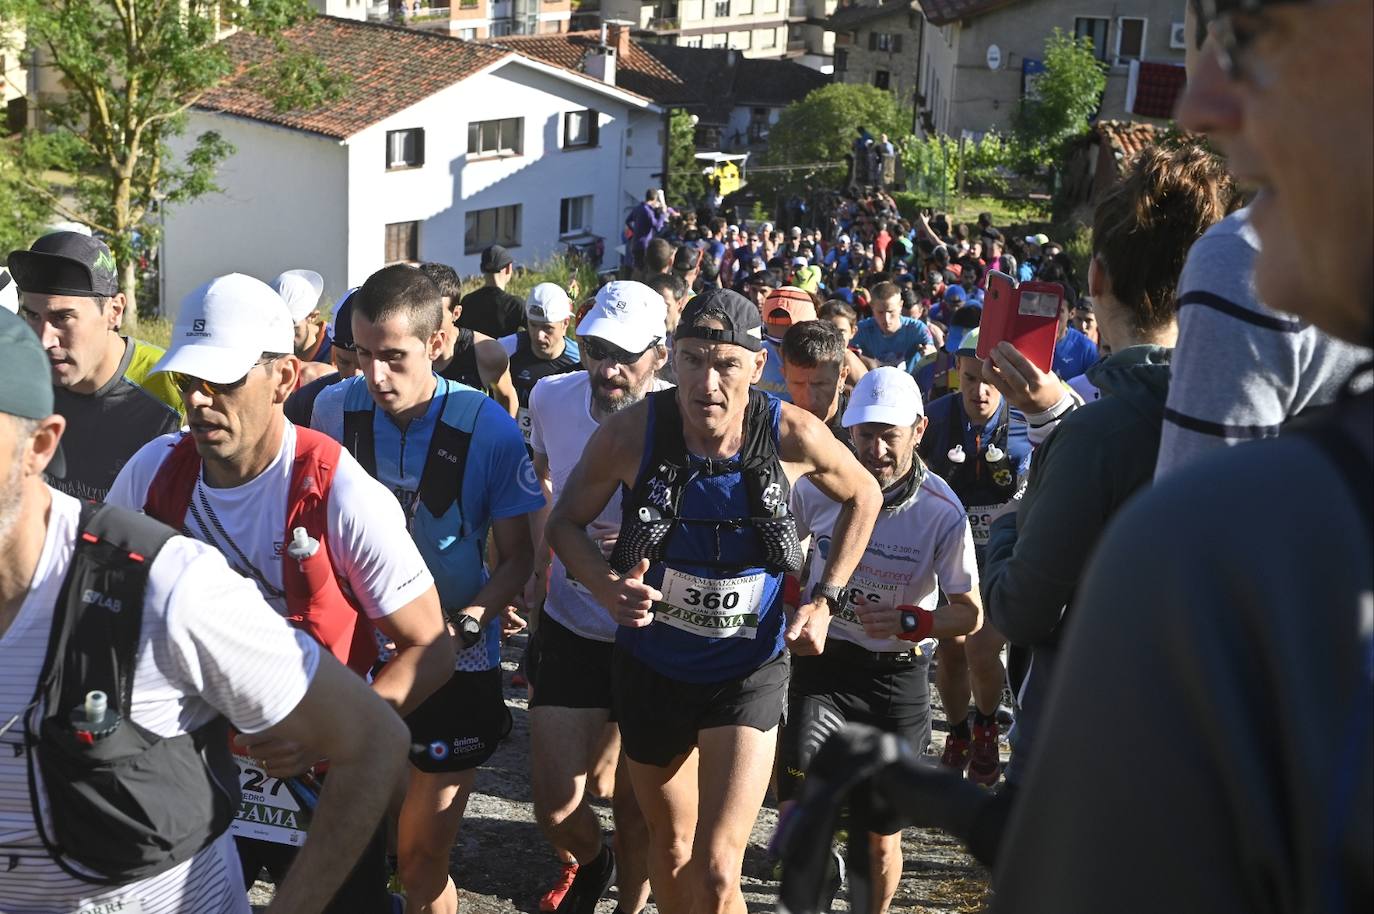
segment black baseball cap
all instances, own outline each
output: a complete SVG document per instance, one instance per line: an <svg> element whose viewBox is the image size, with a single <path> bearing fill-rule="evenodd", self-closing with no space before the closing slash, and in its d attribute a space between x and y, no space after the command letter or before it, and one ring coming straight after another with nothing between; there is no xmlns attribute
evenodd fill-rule
<svg viewBox="0 0 1374 914"><path fill-rule="evenodd" d="M781 282L777 274L770 270L758 270L749 275L746 281L747 285L765 286L774 289L781 287Z"/></svg>
<svg viewBox="0 0 1374 914"><path fill-rule="evenodd" d="M0 413L26 419L44 419L54 413L54 397L48 358L38 338L24 320L4 309L0 309ZM50 476L61 478L66 474L60 446L46 470Z"/></svg>
<svg viewBox="0 0 1374 914"><path fill-rule="evenodd" d="M106 298L119 294L115 260L108 246L94 237L77 232L61 231L42 236L27 250L12 251L8 256L8 267L21 292L40 294Z"/></svg>
<svg viewBox="0 0 1374 914"><path fill-rule="evenodd" d="M483 273L496 273L513 263L513 259L507 250L502 245L491 245L484 250L481 257L480 268Z"/></svg>
<svg viewBox="0 0 1374 914"><path fill-rule="evenodd" d="M695 339L739 345L752 351L762 350L762 322L758 307L739 293L726 289L714 289L692 298L684 307L674 334L674 339ZM719 312L711 316L722 323L724 329L695 326L705 313Z"/></svg>
<svg viewBox="0 0 1374 914"><path fill-rule="evenodd" d="M353 309L353 301L358 288L354 288L347 291L335 310L332 320L333 324L332 345L351 352L355 350L355 344L351 320Z"/></svg>

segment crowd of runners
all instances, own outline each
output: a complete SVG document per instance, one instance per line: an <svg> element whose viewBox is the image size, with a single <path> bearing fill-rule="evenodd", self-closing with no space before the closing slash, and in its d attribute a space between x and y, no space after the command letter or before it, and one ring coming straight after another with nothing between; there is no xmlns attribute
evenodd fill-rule
<svg viewBox="0 0 1374 914"><path fill-rule="evenodd" d="M626 268L593 290L547 281L516 298L512 252L487 248L474 292L444 263L385 266L326 308L323 277L303 267L273 277L215 276L180 302L166 352L120 333L125 306L109 247L86 231L52 231L9 255L0 295L0 911L244 914L256 879L275 882L271 912L456 912L451 854L477 774L512 728L501 664L505 641L525 629L532 798L546 847L492 847L481 852L562 861L557 884L532 886L544 911L590 914L608 897L619 914L745 911L740 870L761 807L771 797L786 818L818 798L808 774L822 749L871 728L896 735L917 764L852 805L847 841L867 843L872 912L886 914L903 876L902 825L945 828L992 868L993 911L1361 911L1374 902L1374 494L1374 426L1370 388L1374 223L1371 0L1239 4L1206 0L1189 7L1189 83L1177 116L1198 138L1145 148L1094 209L1091 264L1081 275L1054 240L925 213L908 222L878 185L847 201L816 226L733 225L708 213L672 216L655 189L627 219ZM983 317L1002 281L1054 284L1053 355L1046 365L994 333ZM823 878L818 911L843 887L838 862ZM932 682L949 726L932 738ZM603 832L595 799L610 800L615 828Z"/></svg>

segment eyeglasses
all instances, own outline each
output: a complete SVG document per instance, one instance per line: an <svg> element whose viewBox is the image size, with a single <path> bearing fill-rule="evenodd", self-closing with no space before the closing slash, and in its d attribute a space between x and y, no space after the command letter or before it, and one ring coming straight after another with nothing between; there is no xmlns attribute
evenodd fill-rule
<svg viewBox="0 0 1374 914"><path fill-rule="evenodd" d="M659 344L660 340L656 338L646 347L638 352L630 352L614 345L591 337L584 337L578 341L582 351L586 353L590 360L599 362L610 360L622 365L629 365L638 361L645 353Z"/></svg>
<svg viewBox="0 0 1374 914"><path fill-rule="evenodd" d="M1255 76L1251 51L1255 42L1269 27L1259 14L1269 5L1255 0L1191 0L1197 24L1197 40L1199 47L1209 30L1214 39L1214 53L1221 68L1228 78L1237 81L1250 81Z"/></svg>
<svg viewBox="0 0 1374 914"><path fill-rule="evenodd" d="M191 393L198 390L211 398L233 392L244 386L253 369L270 363L280 357L275 355L261 359L253 365L245 375L236 381L224 383L214 382L179 372L167 372L168 377L184 398Z"/></svg>

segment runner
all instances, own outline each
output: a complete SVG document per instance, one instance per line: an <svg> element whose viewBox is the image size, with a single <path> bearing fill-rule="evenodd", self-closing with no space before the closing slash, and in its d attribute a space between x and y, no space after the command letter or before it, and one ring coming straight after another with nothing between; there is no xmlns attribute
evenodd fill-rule
<svg viewBox="0 0 1374 914"><path fill-rule="evenodd" d="M387 706L301 632L294 632L214 550L120 508L86 506L42 482L56 454L65 423L53 410L48 358L34 334L11 314L0 313L0 633L5 662L0 681L0 851L9 863L0 872L0 905L10 914L137 911L143 914L249 914L229 827L236 795L225 717L251 752L267 755L271 745L301 745L331 761L329 784L313 814L315 832L273 898L270 914L312 914L326 908L385 810L385 797L369 788L396 776L402 765L405 730ZM142 757L91 777L86 744ZM107 603L88 603L66 579L81 567ZM47 670L57 677L48 685L60 706L34 700ZM51 644L57 613L76 621ZM70 704L84 701L81 723L73 727ZM55 670L45 662L60 650L68 661Z"/></svg>
<svg viewBox="0 0 1374 914"><path fill-rule="evenodd" d="M424 263L418 267L438 285L446 318L441 327L444 332L443 348L434 363L434 369L440 376L486 392L514 417L518 406L517 397L509 373L509 359L499 342L487 335L459 325L463 309L460 284L456 272L448 264Z"/></svg>
<svg viewBox="0 0 1374 914"><path fill-rule="evenodd" d="M619 624L614 660L614 703L634 788L649 828L652 891L659 909L669 914L693 910L746 911L739 887L743 854L770 778L787 677L786 647L799 654L822 650L831 612L837 610L881 501L877 485L814 416L750 388L764 369L759 309L735 292L714 290L690 301L673 340L679 385L607 418L593 435L551 514L546 534L557 555ZM802 556L786 501L791 484L806 475L828 496L842 503L829 559L807 601L784 621L781 574L797 572ZM623 501L621 528L610 565L586 531L622 486L632 494Z"/></svg>
<svg viewBox="0 0 1374 914"><path fill-rule="evenodd" d="M330 356L336 371L301 386L288 397L284 405L284 412L288 420L298 426L308 428L316 399L321 391L330 385L354 376L359 372L351 325L351 298L357 289L350 289L334 312L334 329L332 334Z"/></svg>
<svg viewBox="0 0 1374 914"><path fill-rule="evenodd" d="M638 914L648 897L647 833L624 763L618 766L614 792L615 850L603 847L600 824L587 800L585 786L599 756L612 705L612 660L616 623L543 543L545 512L539 512L533 533L538 542L535 580L547 583L548 593L530 651L538 656L530 709L532 784L536 818L550 843L573 856L559 884L566 896L551 890L542 909L591 913L618 869L619 909L624 914ZM655 376L666 362L666 303L649 287L633 282L613 282L599 290L594 308L580 321L577 329L587 370L543 378L529 398L534 467L553 502L561 493L599 423L641 401L649 392L669 387ZM620 498L613 496L590 529L605 554L617 538L620 521Z"/></svg>
<svg viewBox="0 0 1374 914"><path fill-rule="evenodd" d="M895 284L883 281L873 288L871 307L872 316L861 320L852 342L861 352L865 364L870 368L886 365L899 365L909 372L914 372L921 357L934 351L934 343L926 324L921 320L903 315L901 292Z"/></svg>
<svg viewBox="0 0 1374 914"><path fill-rule="evenodd" d="M849 374L845 359L847 350L842 330L834 322L823 320L809 320L793 324L784 334L780 348L784 376L794 404L806 410L826 424L837 439L852 449L849 433L842 423L843 410L849 399L846 390Z"/></svg>
<svg viewBox="0 0 1374 914"><path fill-rule="evenodd" d="M926 467L915 451L927 427L915 379L897 367L883 367L869 373L857 384L843 417L862 463L883 489L883 504L869 542L848 585L848 605L834 618L823 654L795 659L789 691L789 708L778 754L778 796L783 808L796 798L816 750L846 722L865 723L902 736L917 753L923 752L930 740L929 664L936 638L949 639L977 632L981 619L977 571L967 515L948 485ZM829 554L840 507L805 478L792 490L792 509L801 535L811 537L807 567L817 570ZM902 874L901 833L869 834L876 914L888 912Z"/></svg>
<svg viewBox="0 0 1374 914"><path fill-rule="evenodd" d="M931 403L927 411L930 426L920 444L920 455L931 470L947 482L967 511L977 563L981 572L991 523L999 516L1015 510L1015 503L1024 492L1032 454L1024 418L982 376L982 361L977 357L978 329L963 336L956 354L960 389ZM1007 640L987 622L972 636L941 639L935 679L950 726L940 763L987 787L1000 779L997 712L1007 675L999 656ZM967 713L971 693L974 702L972 732Z"/></svg>
<svg viewBox="0 0 1374 914"><path fill-rule="evenodd" d="M518 399L517 420L528 448L530 443L529 398L535 384L542 378L578 370L581 366L577 341L566 338L572 316L572 307L567 293L555 283L540 283L531 290L525 304L526 328L498 340L510 360L510 372Z"/></svg>
<svg viewBox="0 0 1374 914"><path fill-rule="evenodd" d="M507 609L530 576L533 550L528 516L545 502L515 422L485 395L435 374L431 365L442 347L444 315L436 285L415 267L394 265L373 273L355 295L352 322L362 375L327 388L316 402L312 425L344 443L346 448L397 497L408 519L411 535L435 577L442 606L461 648L448 683L406 718L412 737L410 782L398 823L399 875L407 892L407 911L456 914L459 896L449 874L450 855L479 766L489 759L512 725L502 694L499 645L503 629L524 625L515 617L503 625ZM485 568L482 558L490 530L495 549Z"/></svg>
<svg viewBox="0 0 1374 914"><path fill-rule="evenodd" d="M148 441L177 429L181 423L177 410L143 385L162 351L117 333L127 300L118 288L113 255L101 241L77 232L55 232L39 238L28 251L13 251L8 264L22 295L20 314L39 337L48 353L56 411L66 419L66 477L49 482L67 494L84 499L103 500L123 464ZM166 380L155 375L157 386Z"/></svg>
<svg viewBox="0 0 1374 914"><path fill-rule="evenodd" d="M373 624L396 646L397 658L372 680L372 688L402 715L444 683L453 647L445 636L435 587L416 548L401 534L405 521L384 489L326 436L287 423L281 404L295 385L291 318L278 294L256 279L234 273L208 282L181 301L168 355L157 366L171 375L186 399L189 432L165 435L147 444L126 464L109 492L108 503L144 512L220 550L233 569L254 581L267 603L364 678L377 658ZM250 887L263 867L277 880L283 878L305 835L281 830L266 836L243 821L236 828L245 884ZM373 911L387 904L384 831L379 831L330 912ZM255 745L253 755L295 775L318 759L301 746ZM292 552L304 533L324 563L318 566ZM246 784L262 773L245 759L239 768ZM324 496L325 510L311 509L310 500Z"/></svg>
<svg viewBox="0 0 1374 914"><path fill-rule="evenodd" d="M294 325L294 351L301 364L297 382L302 386L331 373L332 361L332 339L326 318L317 310L324 290L324 279L318 272L305 269L292 269L279 274L270 284L286 304Z"/></svg>

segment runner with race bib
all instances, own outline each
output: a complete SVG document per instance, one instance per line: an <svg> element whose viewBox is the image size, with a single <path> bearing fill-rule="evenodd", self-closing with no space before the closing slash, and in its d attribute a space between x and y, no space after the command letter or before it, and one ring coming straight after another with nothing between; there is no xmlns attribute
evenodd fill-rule
<svg viewBox="0 0 1374 914"><path fill-rule="evenodd" d="M525 305L526 327L499 340L510 360L509 370L518 399L517 420L528 449L530 442L530 428L529 405L531 393L536 383L542 378L579 370L582 366L577 341L567 338L572 315L571 302L565 290L553 283L540 283L531 290Z"/></svg>

